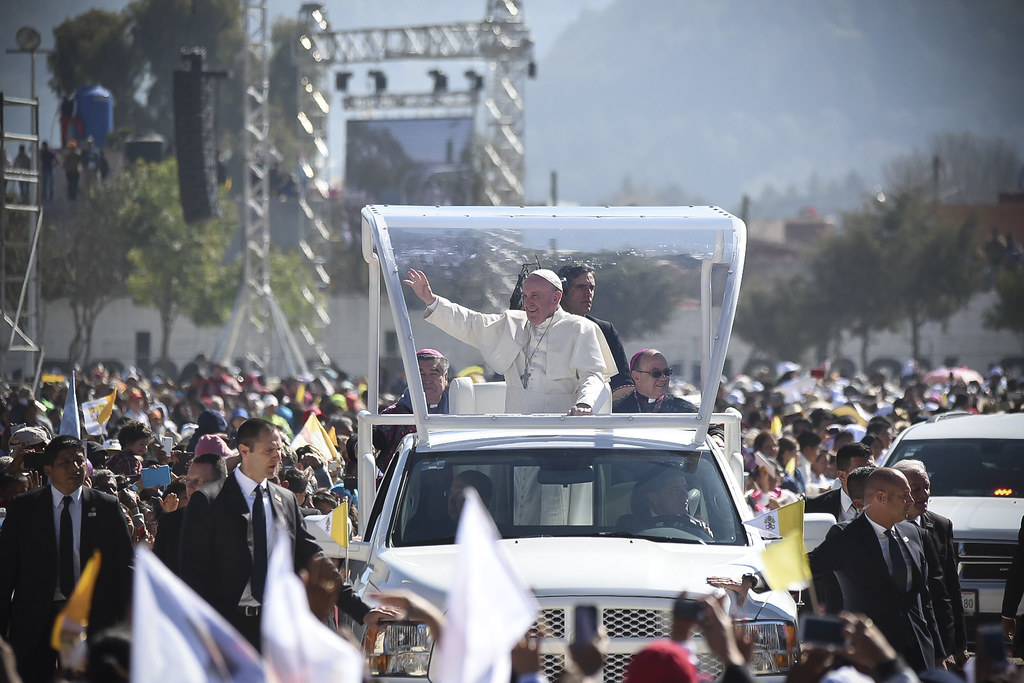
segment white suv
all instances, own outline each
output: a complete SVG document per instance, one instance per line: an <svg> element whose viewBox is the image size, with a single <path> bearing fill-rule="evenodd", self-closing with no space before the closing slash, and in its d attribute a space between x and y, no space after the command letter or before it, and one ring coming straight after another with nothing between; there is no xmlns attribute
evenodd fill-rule
<svg viewBox="0 0 1024 683"><path fill-rule="evenodd" d="M758 570L763 541L742 522L752 516L743 498L738 415L713 415L703 406L695 414L612 414L607 402L591 416L503 415L503 384L452 383L448 415L427 414L414 351L422 346L466 351L453 340L439 337L420 320L421 304L409 300L400 280L409 267L426 269L437 292L447 293L472 274L473 292L510 292L522 262L579 259L612 269L623 259L645 258L644 268L677 275L699 307L702 366L701 406L713 405L726 354L742 270L746 230L741 221L714 207L632 208L374 207L363 209L363 252L369 271L371 328L368 405L375 406L383 309L380 282L384 283L415 415L379 415L364 411L359 418L361 541L350 544L348 560L355 565L353 586L359 594L407 587L441 605L452 589L458 492L451 484L456 477L473 479L500 531L503 545L522 583L535 591L543 611L538 615L546 673L554 677L563 667L574 628L573 606L594 604L611 641L603 679L620 681L631 657L649 641L669 635L672 601L682 591L709 594L708 576L740 576ZM787 592L752 593L742 607L733 606L733 618L753 635L757 647L751 665L756 673L783 678L797 655L795 603ZM422 623L386 623L363 633L369 670L378 680L436 680L434 645ZM415 424L417 432L405 437L377 489L370 436L374 425ZM653 518L644 491L671 476L678 476L678 494L686 496L689 514ZM695 647L702 672L716 675L722 668L697 633ZM725 424L722 442L707 437L711 423ZM502 301L496 300L486 310L502 310Z"/></svg>
<svg viewBox="0 0 1024 683"><path fill-rule="evenodd" d="M1024 508L1024 414L973 415L958 413L940 416L933 421L915 425L902 432L889 449L883 464L888 467L901 460L914 459L923 461L931 481L930 509L952 520L954 537L959 557L959 572L968 638L973 640L978 623L999 622L1003 590L1008 569L1016 546Z"/></svg>

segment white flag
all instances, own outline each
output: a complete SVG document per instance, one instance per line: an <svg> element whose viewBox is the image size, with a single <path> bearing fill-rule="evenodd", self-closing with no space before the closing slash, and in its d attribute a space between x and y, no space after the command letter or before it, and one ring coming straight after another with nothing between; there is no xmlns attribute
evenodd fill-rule
<svg viewBox="0 0 1024 683"><path fill-rule="evenodd" d="M510 651L534 622L538 609L534 596L520 584L499 542L499 536L487 511L475 490L467 489L456 537L458 549L455 570L447 605L447 622L440 641L440 683L507 683L510 678Z"/></svg>
<svg viewBox="0 0 1024 683"><path fill-rule="evenodd" d="M266 680L259 654L221 615L175 575L145 546L141 545L136 548L135 560L132 620L131 679L135 683L155 683L203 681L258 683Z"/></svg>
<svg viewBox="0 0 1024 683"><path fill-rule="evenodd" d="M262 648L270 681L285 683L360 683L363 679L363 656L355 647L328 628L316 618L309 608L305 588L293 568L291 541L288 532L277 533L277 540L270 556L262 616Z"/></svg>
<svg viewBox="0 0 1024 683"><path fill-rule="evenodd" d="M59 430L59 435L69 435L77 438L81 438L80 427L76 389L76 380L74 370L70 378L68 390Z"/></svg>

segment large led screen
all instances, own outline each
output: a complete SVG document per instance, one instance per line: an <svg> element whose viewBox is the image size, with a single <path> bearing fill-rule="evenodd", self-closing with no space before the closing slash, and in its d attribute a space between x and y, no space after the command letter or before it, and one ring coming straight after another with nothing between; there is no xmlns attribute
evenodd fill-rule
<svg viewBox="0 0 1024 683"><path fill-rule="evenodd" d="M372 120L352 120L347 123L345 185L346 224L356 237L359 229L359 211L367 204L438 205L474 205L474 180L472 154L473 119L468 117L451 118Z"/></svg>

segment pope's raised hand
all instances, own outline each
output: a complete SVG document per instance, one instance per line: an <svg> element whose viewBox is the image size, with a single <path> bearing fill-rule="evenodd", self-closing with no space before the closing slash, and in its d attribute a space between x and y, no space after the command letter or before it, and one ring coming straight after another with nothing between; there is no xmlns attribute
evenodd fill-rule
<svg viewBox="0 0 1024 683"><path fill-rule="evenodd" d="M436 299L426 275L421 271L411 268L408 272L408 279L402 281L411 287L418 298L429 306L433 304Z"/></svg>

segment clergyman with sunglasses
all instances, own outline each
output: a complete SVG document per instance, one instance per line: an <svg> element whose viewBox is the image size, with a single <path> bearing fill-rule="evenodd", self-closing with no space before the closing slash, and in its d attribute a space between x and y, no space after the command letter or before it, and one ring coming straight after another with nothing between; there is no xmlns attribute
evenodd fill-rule
<svg viewBox="0 0 1024 683"><path fill-rule="evenodd" d="M630 363L630 369L635 388L634 392L620 399L613 404L613 413L697 413L696 406L686 400L668 393L672 372L664 355L656 349L643 349L633 356Z"/></svg>

